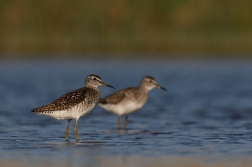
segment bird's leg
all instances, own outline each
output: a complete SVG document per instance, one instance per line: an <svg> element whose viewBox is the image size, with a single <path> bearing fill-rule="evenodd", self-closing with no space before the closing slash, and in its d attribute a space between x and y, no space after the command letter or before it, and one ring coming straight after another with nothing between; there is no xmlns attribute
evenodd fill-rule
<svg viewBox="0 0 252 167"><path fill-rule="evenodd" d="M72 119L68 119L68 123L66 128L65 135L66 141L69 141L68 138L69 133L68 128L69 130L70 123Z"/></svg>
<svg viewBox="0 0 252 167"><path fill-rule="evenodd" d="M120 130L120 115L118 115L117 124L117 129Z"/></svg>
<svg viewBox="0 0 252 167"><path fill-rule="evenodd" d="M77 129L78 123L78 119L77 117L76 122L74 128L74 133L76 137L76 141L80 141L79 140Z"/></svg>
<svg viewBox="0 0 252 167"><path fill-rule="evenodd" d="M128 119L128 115L125 116L124 124L124 128L127 129Z"/></svg>

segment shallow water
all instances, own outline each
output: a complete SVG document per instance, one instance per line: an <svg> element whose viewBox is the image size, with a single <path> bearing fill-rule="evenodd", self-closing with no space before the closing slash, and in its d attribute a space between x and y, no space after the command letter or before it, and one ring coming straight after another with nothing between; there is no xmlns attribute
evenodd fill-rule
<svg viewBox="0 0 252 167"><path fill-rule="evenodd" d="M205 157L210 158L227 157L244 158L252 156L252 67L250 61L231 61L227 62L215 61L143 61L104 61L100 62L79 60L81 61L66 60L58 61L54 60L32 61L13 61L1 60L0 65L0 100L0 160L6 160L14 157L27 159L46 158L48 162L57 160L64 164L82 166L82 165L97 166L97 157L121 157L125 158L134 156L151 157L175 156L180 157ZM73 131L74 121L71 122L69 142L65 142L64 135L67 121L61 121L45 116L34 115L29 111L33 108L50 103L64 93L83 86L85 77L91 73L98 74L104 81L119 89L130 86L136 86L144 75L152 75L161 86L168 88L167 92L157 89L152 90L149 94L148 102L142 109L130 115L128 129L117 131L116 126L117 117L97 107L89 114L79 119L78 130L80 142L75 142ZM100 86L102 97L113 92L115 90ZM120 120L123 124L123 116Z"/></svg>

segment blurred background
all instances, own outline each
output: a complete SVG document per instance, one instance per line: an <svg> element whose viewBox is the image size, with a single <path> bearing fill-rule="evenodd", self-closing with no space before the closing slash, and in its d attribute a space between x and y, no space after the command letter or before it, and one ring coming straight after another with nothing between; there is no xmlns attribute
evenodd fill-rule
<svg viewBox="0 0 252 167"><path fill-rule="evenodd" d="M10 1L0 1L0 51L1 57L42 57L46 56L65 57L71 56L82 57L88 57L92 56L103 57L104 55L118 58L130 56L150 57L154 55L162 57L191 57L240 58L249 57L252 52L252 0L180 0L140 0L136 1L132 0L94 0L90 1L84 0L55 0L51 1L47 0L12 0Z"/></svg>
<svg viewBox="0 0 252 167"><path fill-rule="evenodd" d="M177 162L182 166L195 165L190 162L199 162L197 158L206 158L206 165L202 164L195 166L231 166L235 164L242 166L251 166L252 144L252 65L252 0L65 0L0 0L0 142L0 163L9 166L74 166L134 166L159 166L160 161L165 165ZM126 87L138 85L143 75L152 75L160 85L164 86L168 91L153 90L149 94L148 102L143 108L129 116L129 125L127 130L117 131L116 126L117 116L109 113L98 107L79 121L78 129L81 142L75 142L73 131L74 122L70 126L70 142L64 142L66 121L58 121L46 116L38 116L30 113L31 109L50 103L65 93L83 86L85 77L90 73L98 74L106 82L112 85L118 90ZM115 91L105 87L101 87L101 98ZM213 158L217 157L220 162L227 157L230 164L222 163L218 165L212 163ZM171 160L171 156L179 157L177 161ZM180 158L190 158L186 161ZM16 161L18 165L12 163Z"/></svg>

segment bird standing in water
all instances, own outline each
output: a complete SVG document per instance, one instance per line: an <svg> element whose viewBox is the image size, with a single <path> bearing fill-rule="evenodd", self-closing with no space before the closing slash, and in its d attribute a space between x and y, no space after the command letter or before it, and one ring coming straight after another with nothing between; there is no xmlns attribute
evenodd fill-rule
<svg viewBox="0 0 252 167"><path fill-rule="evenodd" d="M68 131L71 119L76 119L76 122L74 128L74 132L76 139L76 141L79 141L79 135L78 137L77 127L79 118L94 109L94 108L97 104L99 102L100 96L100 91L98 87L102 85L114 88L114 87L102 81L100 77L97 75L91 74L86 77L85 82L85 87L80 88L67 93L63 95L56 100L50 104L37 108L30 110L34 113L40 115L46 115L59 120L68 120L68 122L65 133L65 138L67 142L69 133Z"/></svg>
<svg viewBox="0 0 252 167"><path fill-rule="evenodd" d="M99 106L107 111L118 115L117 124L118 131L120 128L120 116L125 114L126 116L125 115L124 127L127 128L128 120L128 114L129 114L143 107L147 100L148 96L148 92L154 88L158 88L163 90L167 90L166 89L158 84L157 83L153 77L149 76L144 76L146 77L143 77L138 87L131 87L127 88L117 91L114 93L103 98L99 100L98 106Z"/></svg>

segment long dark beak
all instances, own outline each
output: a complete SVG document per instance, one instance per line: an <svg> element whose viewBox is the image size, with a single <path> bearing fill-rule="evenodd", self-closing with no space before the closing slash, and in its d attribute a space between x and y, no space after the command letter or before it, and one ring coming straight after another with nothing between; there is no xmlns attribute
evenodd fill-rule
<svg viewBox="0 0 252 167"><path fill-rule="evenodd" d="M116 89L114 87L104 82L102 82L103 85L111 88Z"/></svg>
<svg viewBox="0 0 252 167"><path fill-rule="evenodd" d="M167 89L157 84L157 88L161 89L165 91L167 91Z"/></svg>

